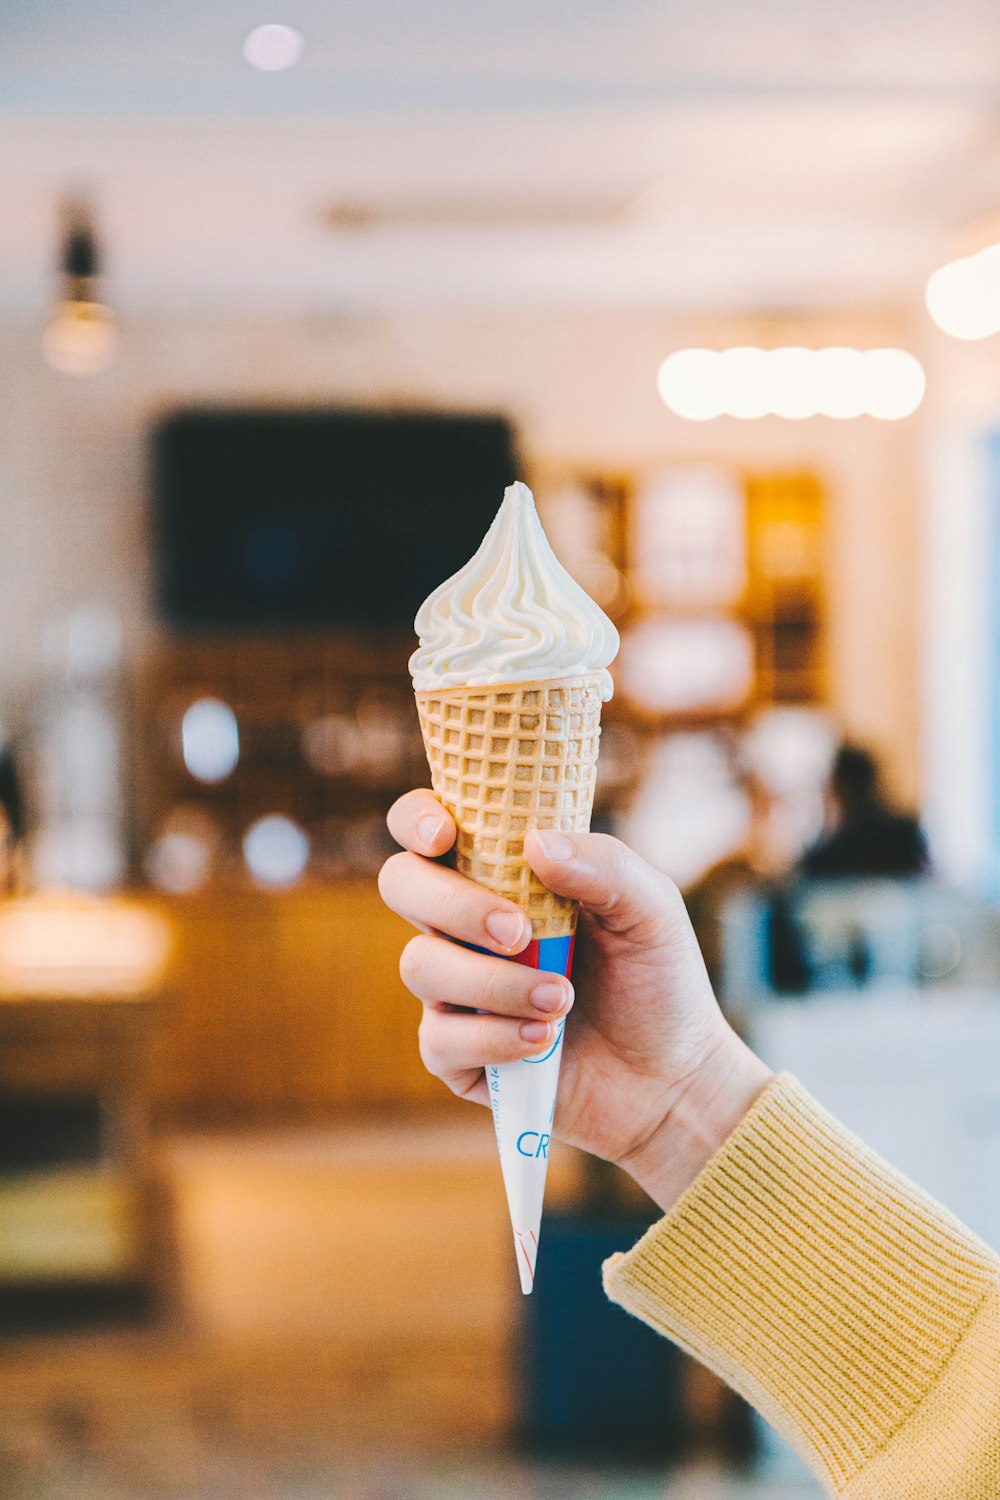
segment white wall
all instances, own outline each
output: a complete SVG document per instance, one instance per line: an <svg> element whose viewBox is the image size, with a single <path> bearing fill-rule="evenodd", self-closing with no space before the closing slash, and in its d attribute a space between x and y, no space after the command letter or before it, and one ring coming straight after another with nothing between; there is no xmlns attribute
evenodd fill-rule
<svg viewBox="0 0 1000 1500"><path fill-rule="evenodd" d="M996 846L994 774L997 731L996 636L1000 611L995 595L1000 494L989 463L988 436L1000 430L1000 346L996 339L966 344L935 333L928 335L926 355L933 376L930 405L925 530L929 565L923 603L922 635L925 796L928 823L938 866L946 878L979 884L996 895L1000 887L1000 860Z"/></svg>
<svg viewBox="0 0 1000 1500"><path fill-rule="evenodd" d="M672 459L713 456L747 467L800 466L819 469L829 487L828 579L831 697L842 727L886 753L895 789L908 801L918 799L920 770L919 590L920 586L919 417L897 424L828 421L685 424L669 415L654 389L657 364L679 342L761 339L769 330L728 325L682 326L664 315L639 310L598 312L507 311L301 317L179 315L127 324L118 365L101 376L80 380L52 373L41 360L37 326L0 328L0 670L4 699L21 696L38 673L43 622L53 614L95 599L111 603L124 616L128 657L140 658L151 633L144 436L152 417L175 404L193 401L387 401L504 410L520 422L527 457L625 468ZM908 342L905 325L859 318L782 330L782 337L804 342Z"/></svg>

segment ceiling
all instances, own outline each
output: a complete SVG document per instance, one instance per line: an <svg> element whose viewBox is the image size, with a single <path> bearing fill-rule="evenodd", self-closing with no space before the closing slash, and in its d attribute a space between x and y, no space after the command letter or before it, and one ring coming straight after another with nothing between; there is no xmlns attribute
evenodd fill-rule
<svg viewBox="0 0 1000 1500"><path fill-rule="evenodd" d="M123 0L2 0L0 21L0 307L31 312L49 297L57 198L82 188L95 200L107 249L108 279L118 305L138 309L247 303L286 307L506 302L770 311L909 302L966 224L1000 204L1000 5L988 0L571 0L353 0L173 0L166 6ZM293 23L307 39L302 63L287 74L255 74L240 56L244 34L263 19Z"/></svg>

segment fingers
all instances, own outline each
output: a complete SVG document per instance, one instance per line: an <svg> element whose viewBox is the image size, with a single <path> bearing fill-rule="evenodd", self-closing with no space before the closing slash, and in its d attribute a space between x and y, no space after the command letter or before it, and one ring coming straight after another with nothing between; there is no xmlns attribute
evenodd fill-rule
<svg viewBox="0 0 1000 1500"><path fill-rule="evenodd" d="M387 813L387 824L392 837L406 849L430 857L440 857L451 848L456 836L455 824L445 808L428 789L418 789L400 796Z"/></svg>
<svg viewBox="0 0 1000 1500"><path fill-rule="evenodd" d="M412 939L403 950L400 961L400 973L408 989L425 1004L438 1008L446 1006L466 1006L502 1017L534 1021L549 1021L566 1013L573 1003L573 987L566 978L486 955L474 953L438 937L419 936Z"/></svg>
<svg viewBox="0 0 1000 1500"><path fill-rule="evenodd" d="M674 883L656 871L620 841L604 834L568 834L549 830L533 831L525 837L525 853L531 866L546 886L556 893L577 899L608 930L646 942L690 930L683 902Z"/></svg>
<svg viewBox="0 0 1000 1500"><path fill-rule="evenodd" d="M524 950L531 937L530 923L520 908L453 871L410 852L403 852L390 857L382 868L378 884L383 900L392 910L423 931L436 931L499 954L512 955Z"/></svg>
<svg viewBox="0 0 1000 1500"><path fill-rule="evenodd" d="M486 1104L490 1100L483 1069L489 1066L543 1055L558 1042L567 1012L574 1000L570 981L488 955L473 953L435 935L413 938L401 956L400 971L406 985L425 1005L419 1032L420 1054L426 1068L459 1096ZM452 1010L454 1005L475 1006L486 1014Z"/></svg>
<svg viewBox="0 0 1000 1500"><path fill-rule="evenodd" d="M503 954L516 954L530 942L530 923L514 903L495 897L470 881L428 861L447 852L454 842L457 827L445 808L429 790L421 789L407 793L394 803L387 816L388 829L407 852L388 859L379 876L379 890L388 906L423 931L442 931L455 938Z"/></svg>
<svg viewBox="0 0 1000 1500"><path fill-rule="evenodd" d="M424 1013L419 1032L420 1055L428 1071L440 1078L456 1093L467 1095L482 1076L483 1069L493 1064L503 1064L542 1054L553 1047L559 1038L562 1021L540 1021L520 1022L496 1016L448 1013L428 1008Z"/></svg>

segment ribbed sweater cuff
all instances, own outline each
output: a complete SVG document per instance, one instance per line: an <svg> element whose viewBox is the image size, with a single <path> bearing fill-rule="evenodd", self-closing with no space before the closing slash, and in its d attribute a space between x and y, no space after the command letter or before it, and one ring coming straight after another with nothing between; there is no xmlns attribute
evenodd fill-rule
<svg viewBox="0 0 1000 1500"><path fill-rule="evenodd" d="M954 1352L1000 1284L997 1258L972 1234L837 1122L790 1075L780 1075L768 1088L677 1204L628 1254L613 1256L603 1267L607 1295L705 1362L741 1393L794 1445L835 1493L843 1493L857 1475L891 1444L942 1377Z"/></svg>

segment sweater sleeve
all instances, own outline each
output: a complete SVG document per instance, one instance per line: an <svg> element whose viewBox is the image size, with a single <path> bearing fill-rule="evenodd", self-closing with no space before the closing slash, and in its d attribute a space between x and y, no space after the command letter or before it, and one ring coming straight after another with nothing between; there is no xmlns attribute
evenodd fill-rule
<svg viewBox="0 0 1000 1500"><path fill-rule="evenodd" d="M610 1297L705 1363L742 1394L801 1455L832 1494L847 1500L996 1500L1000 1493L1000 1259L944 1209L837 1123L790 1075L781 1075L769 1087L676 1205L631 1251L605 1262L605 1286Z"/></svg>

